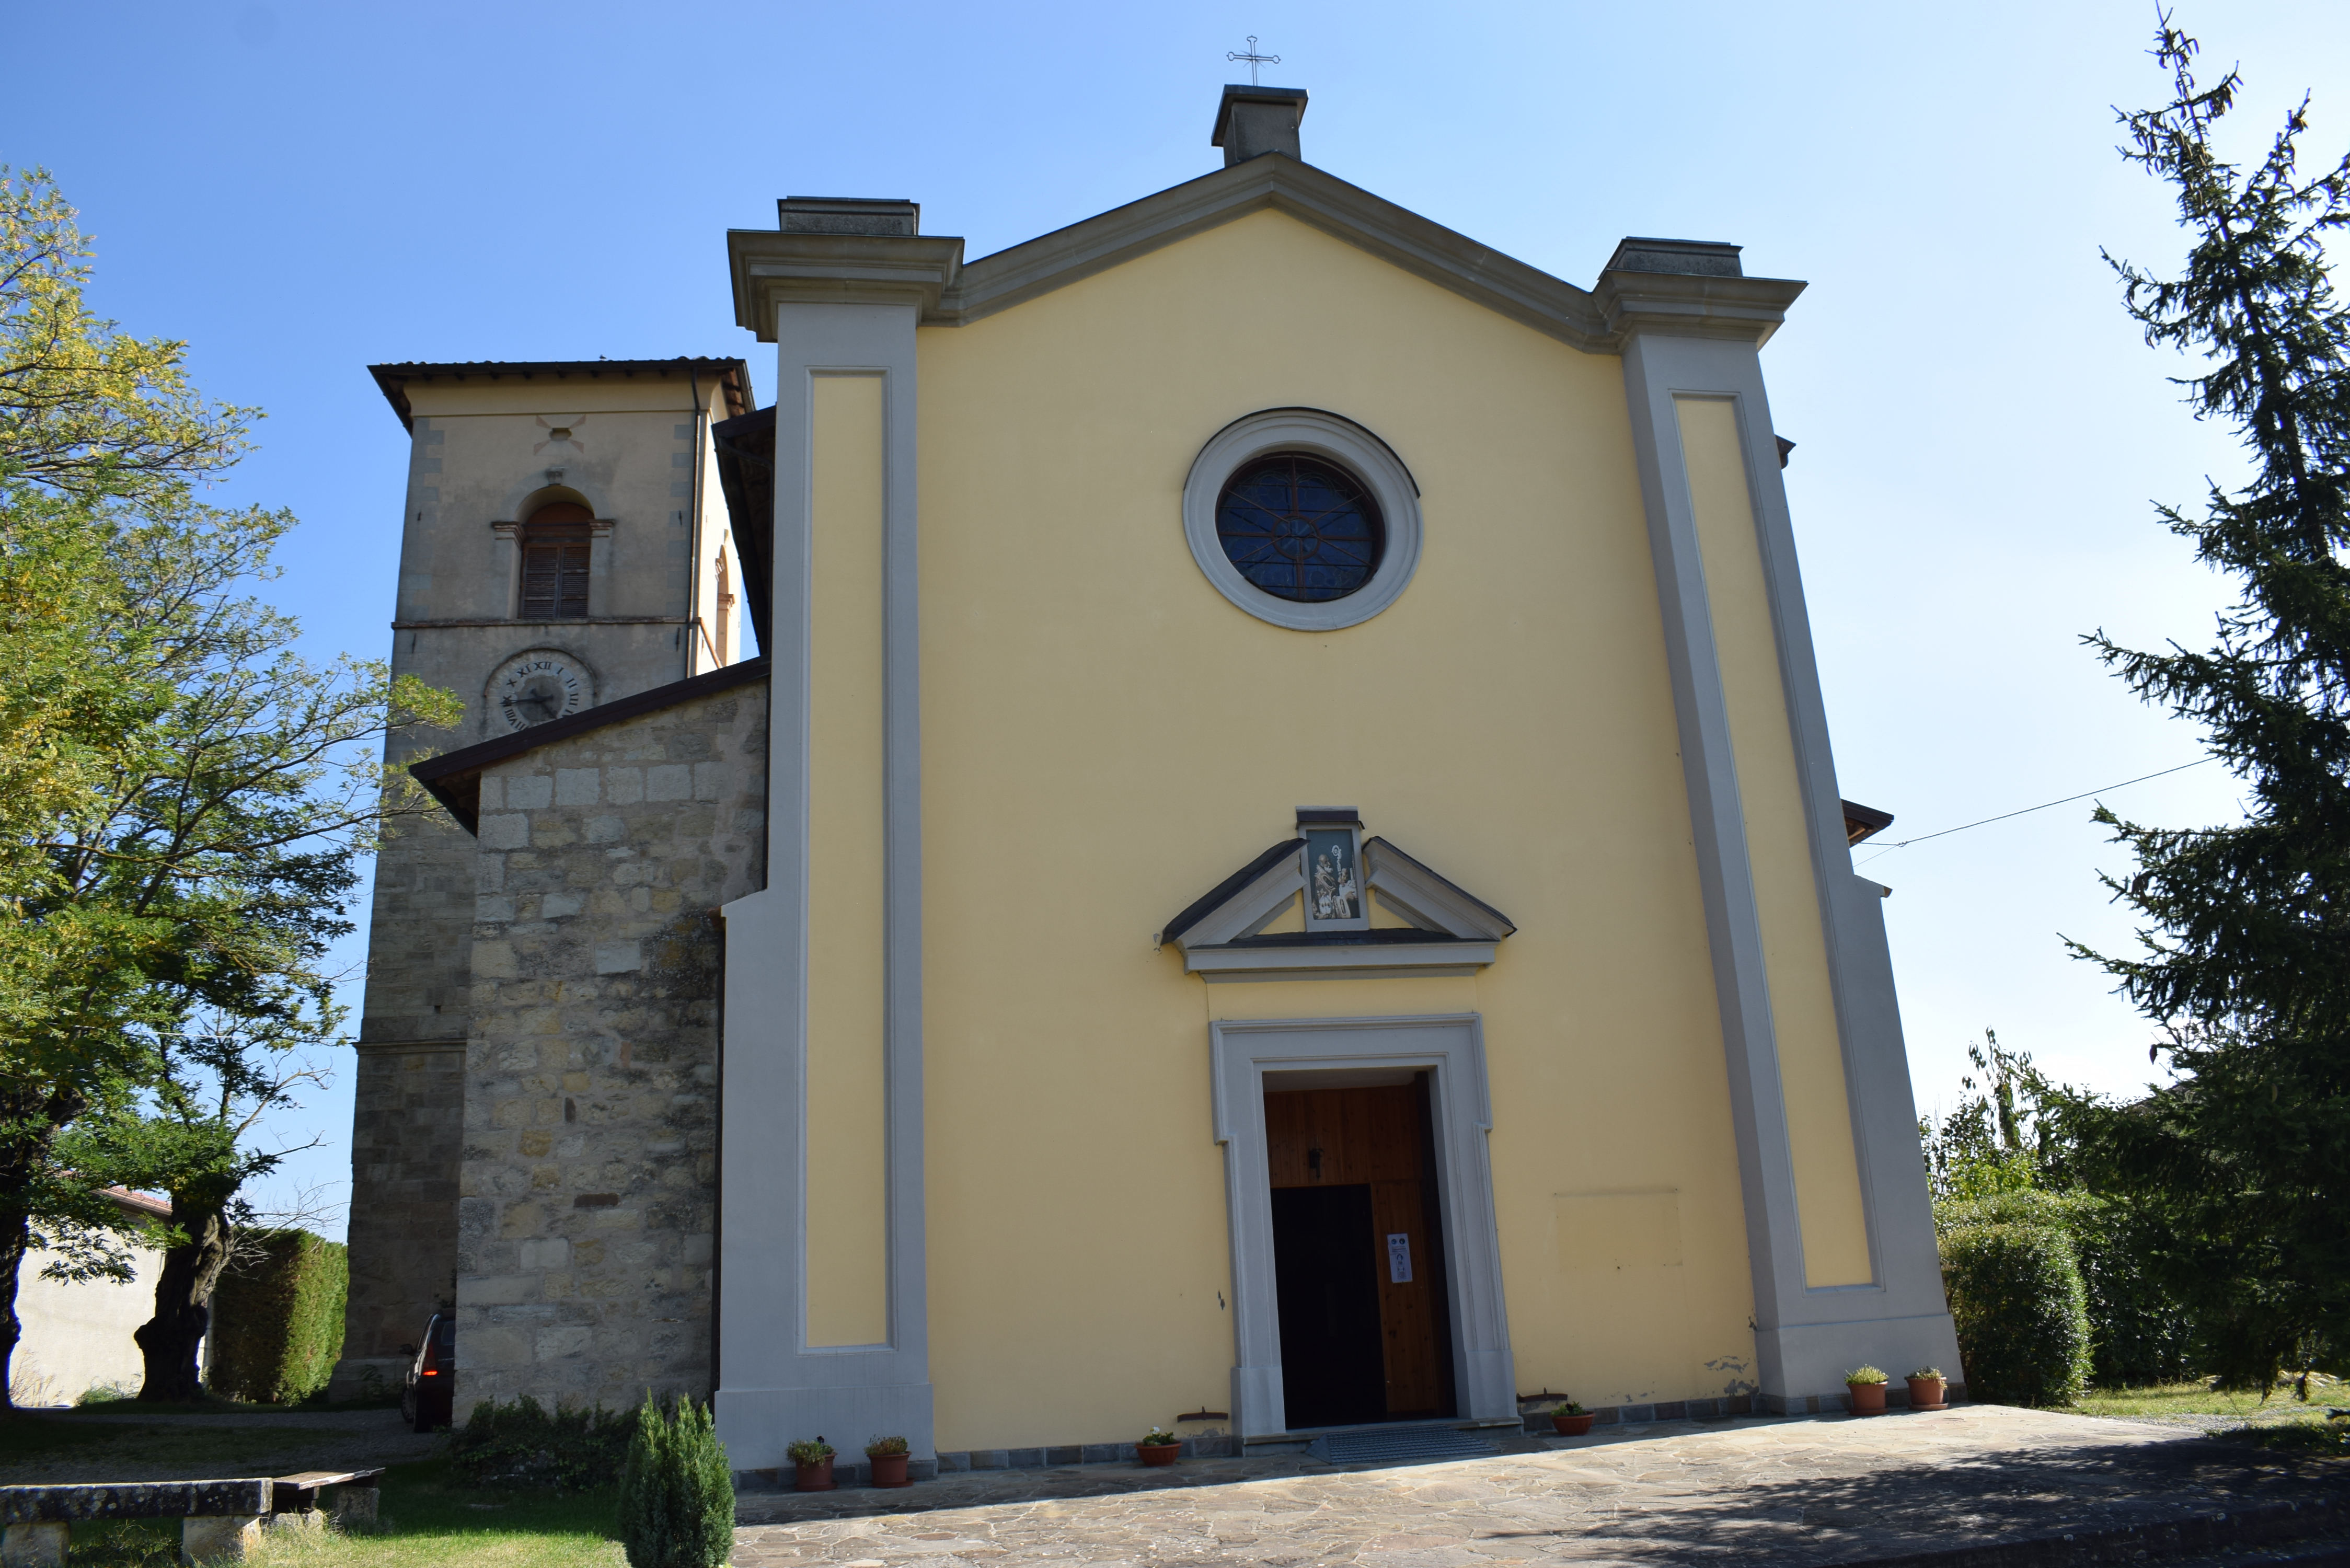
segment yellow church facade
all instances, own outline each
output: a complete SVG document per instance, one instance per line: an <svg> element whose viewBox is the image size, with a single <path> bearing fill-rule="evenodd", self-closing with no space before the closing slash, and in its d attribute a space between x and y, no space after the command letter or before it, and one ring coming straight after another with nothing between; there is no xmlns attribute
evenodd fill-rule
<svg viewBox="0 0 2350 1568"><path fill-rule="evenodd" d="M757 573L764 659L632 695L627 723L724 701L733 780L758 837L712 892L708 1159L671 1182L707 1191L708 1241L661 1276L702 1334L721 1431L738 1469L775 1468L794 1438L905 1433L919 1459L1103 1453L1156 1426L1258 1448L1387 1422L1514 1427L1567 1397L1625 1419L1836 1407L1846 1366L1961 1368L1943 1295L1881 911L1882 888L1853 874L1847 841L1882 817L1839 798L1760 356L1803 286L1745 274L1733 245L1627 239L1590 289L1563 282L1336 179L1301 157L1302 92L1230 88L1218 109L1218 171L993 256L968 261L905 202L785 198L777 228L728 235L738 323L779 355L775 405L714 428L743 572ZM614 1350L503 1325L556 1321L581 1290L496 1170L467 1167L480 1245L457 1270L461 1322L528 1367ZM424 764L486 844L501 779L545 772L552 813L594 711ZM480 1030L501 992L477 956L468 1126L538 1095ZM505 831L512 854L567 833L550 817ZM494 1369L482 1387L591 1387Z"/></svg>
<svg viewBox="0 0 2350 1568"><path fill-rule="evenodd" d="M1264 1096L1330 1085L1430 1079L1440 1257L1453 1417L1517 1420L1520 1392L1565 1390L1591 1406L1834 1393L1843 1366L1952 1360L1875 888L1851 873L1757 353L1799 286L1742 276L1728 247L1628 245L1594 294L1560 285L1326 176L1294 156L1302 98L1233 90L1218 130L1289 145L1045 239L970 265L898 208L785 202L782 229L731 236L739 321L780 348L769 886L729 909L722 1323L762 1315L792 1332L721 1354L720 1419L755 1460L794 1430L934 1424L941 1449L1102 1442L1185 1411L1225 1409L1244 1438L1289 1432ZM1499 940L1409 944L1305 930L1309 886L1240 940L1311 935L1261 968L1222 968L1166 936L1167 919L1299 826L1300 808L1337 808L1507 919ZM1220 580L1195 514L1252 462L1308 452L1379 493L1386 556L1364 587L1310 604ZM754 1239L733 1215L744 1189L792 1194ZM1375 885L1363 901L1375 929L1421 925Z"/></svg>

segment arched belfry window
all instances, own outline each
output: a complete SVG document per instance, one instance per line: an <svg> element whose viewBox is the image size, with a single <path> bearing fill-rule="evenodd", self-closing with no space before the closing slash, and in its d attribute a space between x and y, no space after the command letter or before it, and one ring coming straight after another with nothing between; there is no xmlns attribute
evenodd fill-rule
<svg viewBox="0 0 2350 1568"><path fill-rule="evenodd" d="M575 619L588 617L592 514L587 507L572 502L556 502L537 509L522 526L519 618L526 619Z"/></svg>

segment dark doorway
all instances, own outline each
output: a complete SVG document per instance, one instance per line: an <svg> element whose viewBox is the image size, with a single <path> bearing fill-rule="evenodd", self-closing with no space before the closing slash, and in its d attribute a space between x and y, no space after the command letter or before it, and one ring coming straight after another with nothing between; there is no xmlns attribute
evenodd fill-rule
<svg viewBox="0 0 2350 1568"><path fill-rule="evenodd" d="M1427 1074L1397 1083L1268 1091L1265 1107L1286 1424L1291 1429L1451 1416L1454 1409L1451 1340Z"/></svg>
<svg viewBox="0 0 2350 1568"><path fill-rule="evenodd" d="M1288 1425L1293 1428L1354 1424L1385 1419L1382 1337L1373 1244L1371 1189L1367 1184L1278 1189L1272 1193L1284 1388Z"/></svg>

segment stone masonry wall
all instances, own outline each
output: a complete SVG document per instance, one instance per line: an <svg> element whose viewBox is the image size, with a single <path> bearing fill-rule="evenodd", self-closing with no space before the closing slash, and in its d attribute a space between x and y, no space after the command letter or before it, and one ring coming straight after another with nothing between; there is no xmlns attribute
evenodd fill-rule
<svg viewBox="0 0 2350 1568"><path fill-rule="evenodd" d="M479 1400L531 1395L545 1403L630 1405L652 1390L710 1394L716 1177L720 906L757 889L764 876L767 686L760 681L545 745L484 773L459 1222L459 1419Z"/></svg>
<svg viewBox="0 0 2350 1568"><path fill-rule="evenodd" d="M448 1298L455 1265L454 1219L463 1099L462 1054L465 1034L474 841L443 813L397 824L377 857L355 1097L348 1241L352 1269L343 1349L331 1389L336 1397L357 1397L369 1369L397 1387L405 1360L398 1348L418 1338L432 1310ZM412 745L391 747L394 763Z"/></svg>
<svg viewBox="0 0 2350 1568"><path fill-rule="evenodd" d="M457 1251L452 1225L457 1205L464 1082L463 1041L390 1047L363 1041L359 1045L352 1151L355 1196L349 1217L350 1277L343 1360L337 1369L335 1397L354 1397L364 1391L360 1380L370 1367L388 1386L398 1388L404 1366L399 1346L419 1341L432 1309L451 1299Z"/></svg>

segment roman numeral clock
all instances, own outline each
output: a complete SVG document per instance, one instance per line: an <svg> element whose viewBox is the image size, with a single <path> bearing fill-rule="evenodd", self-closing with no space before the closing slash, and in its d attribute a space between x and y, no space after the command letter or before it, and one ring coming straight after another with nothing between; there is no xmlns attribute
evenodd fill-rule
<svg viewBox="0 0 2350 1568"><path fill-rule="evenodd" d="M558 649L535 649L510 657L495 669L487 685L490 732L498 734L517 732L579 711L596 703L595 678L585 663L574 655Z"/></svg>

